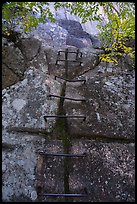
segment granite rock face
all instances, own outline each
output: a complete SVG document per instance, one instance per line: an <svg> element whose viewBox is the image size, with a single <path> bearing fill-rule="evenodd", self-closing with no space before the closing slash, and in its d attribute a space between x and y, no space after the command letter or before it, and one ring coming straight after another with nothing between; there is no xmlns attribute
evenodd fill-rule
<svg viewBox="0 0 137 204"><path fill-rule="evenodd" d="M39 130L43 129L45 133L46 132L50 132L55 124L55 119L49 120L45 123L44 116L45 115L57 114L56 113L58 106L58 99L54 99L52 100L48 97L49 93L56 94L54 93L60 94L60 90L61 86L60 83L52 79L48 74L48 67L45 59L41 57L45 57L42 50L40 56L36 56L38 60L31 61L34 63L34 66L29 66L24 73L24 79L15 83L15 84L5 88L2 93L3 97L2 108L2 114L3 120L2 124L3 130L3 153L2 157L3 161L2 167L3 173L3 201L7 202L8 201L33 201L36 194L36 177L35 179L36 174L35 170L37 163L37 158L38 156L37 151L43 149L46 136L44 132L45 137L39 136L38 135ZM9 128L15 128L14 131L10 131ZM24 132L19 134L18 130L21 132ZM28 134L28 128L30 133Z"/></svg>
<svg viewBox="0 0 137 204"><path fill-rule="evenodd" d="M74 198L73 202L125 202L134 202L135 192L134 193L135 181L135 173L134 169L135 165L135 160L134 144L108 143L94 141L88 140L73 140L72 145L71 152L76 154L77 153L86 153L86 158L75 158L71 159L70 164L71 167L70 172L70 183L72 193L83 193L83 189L86 188L87 190L88 196L84 198Z"/></svg>
<svg viewBox="0 0 137 204"><path fill-rule="evenodd" d="M5 88L10 86L19 81L24 79L24 73L30 64L31 61L36 58L38 54L40 49L41 42L35 39L21 39L19 45L17 46L14 45L14 43L9 43L5 45L3 42L2 55L2 81L2 88ZM12 78L11 76L12 74Z"/></svg>
<svg viewBox="0 0 137 204"><path fill-rule="evenodd" d="M53 49L49 49L46 51L45 51L47 54L47 62L49 66L49 71L50 75L53 75L65 76L65 62L59 61L56 65L56 60L64 60L65 58L65 52L64 54L65 49L68 49L68 52L76 52L74 53L69 53L68 56L68 60L77 61L75 62L68 62L68 78L70 78L71 79L81 75L89 70L94 69L99 63L99 59L98 55L104 52L101 50L96 49L92 48L85 48L77 49L76 47L72 46L64 46L62 47L55 48ZM77 50L79 50L78 59L79 60L76 60L76 56ZM58 55L58 52L61 51L60 55ZM80 53L82 53L82 57L81 58ZM80 61L82 62L80 66Z"/></svg>
<svg viewBox="0 0 137 204"><path fill-rule="evenodd" d="M100 65L80 77L87 78L86 84L80 83L74 83L67 83L66 90L66 97L81 99L87 100L82 102L68 101L66 100L64 105L67 114L70 115L74 114L77 115L86 115L86 121L76 120L75 122L71 119L68 123L71 134L79 134L84 135L89 137L93 134L102 136L105 135L106 137L134 139L135 135L135 108L134 104L135 92L134 88L135 86L135 78L134 71L132 72L128 70L121 71L121 73L113 74L112 70L117 68L112 65L106 69L110 72L101 73L100 70L103 71L105 64Z"/></svg>
<svg viewBox="0 0 137 204"><path fill-rule="evenodd" d="M97 37L97 36L92 35L83 30L82 26L78 21L65 19L60 19L58 22L59 25L68 31L67 39L66 40L66 44L69 45L74 46L78 48L81 48L95 46L99 46L97 47L101 46L101 44L98 38Z"/></svg>
<svg viewBox="0 0 137 204"><path fill-rule="evenodd" d="M2 52L2 67L3 65L2 74L2 88L7 88L5 87L11 85L15 83L23 78L23 74L26 68L26 63L22 54L20 50L21 49L15 48L12 44L11 46L7 46L3 47ZM12 74L12 78L11 76Z"/></svg>
<svg viewBox="0 0 137 204"><path fill-rule="evenodd" d="M32 194L32 192L36 192L35 187L35 170L37 163L37 155L36 151L41 150L45 141L44 138L37 136L18 133L10 133L4 130L3 133L3 146L2 151L3 149L2 158L2 180L3 202L17 202L17 201L21 202L33 201Z"/></svg>
<svg viewBox="0 0 137 204"><path fill-rule="evenodd" d="M65 77L65 69L64 62L55 63L57 59L64 59L64 55L62 52L58 57L58 51L65 51L66 47L69 51L76 52L78 48L82 55L77 61L82 61L81 65L77 62L68 62L68 80L85 79L85 82L67 82L64 91L64 97L76 99L84 99L87 101L74 101L65 99L62 105L67 115L79 116L84 115L87 120L72 118L67 118L67 127L66 134L70 136L70 141L69 154L81 154L86 153L86 157L72 158L68 159L69 169L68 181L70 193L84 193L86 188L88 195L87 197L73 198L72 201L89 202L135 202L135 166L134 162L135 152L134 138L135 126L135 72L131 68L130 61L124 60L116 66L110 63L100 63L98 55L104 51L92 48L99 43L97 37L83 31L81 24L73 19L62 19L58 18L56 25L49 22L45 24L40 24L32 33L24 34L17 45L4 41L2 55L3 59L2 70L3 79L2 84L3 88L2 95L2 127L3 131L2 142L2 171L3 201L6 202L32 202L39 201L37 187L39 180L38 171L40 167L42 179L44 183L43 190L48 193L64 193L66 179L64 169L65 163L63 157L52 157L44 159L43 169L41 169L41 158L38 152L40 151L50 153L62 153L66 152L66 145L63 139L57 140L60 136L52 134L57 120L54 118L47 118L47 121L43 120L45 115L56 115L60 107L61 99L54 97L50 98L49 94L61 96L64 83L63 79L56 78L54 76ZM64 201L64 198L47 197L42 200L48 202L59 202ZM75 60L76 55L72 53L68 55L68 60Z"/></svg>
<svg viewBox="0 0 137 204"><path fill-rule="evenodd" d="M57 99L51 101L48 97L49 92L54 94L54 92L60 93L60 85L56 80L53 84L53 80L42 72L33 67L26 71L24 75L25 79L20 82L17 83L6 90L5 88L3 91L3 124L4 128L6 128L10 126L32 127L39 128L45 128L45 122L43 116L46 114L50 114L50 112L53 112L57 110Z"/></svg>
<svg viewBox="0 0 137 204"><path fill-rule="evenodd" d="M2 66L2 88L5 88L9 86L10 85L14 84L20 80L20 77L18 76L4 64Z"/></svg>
<svg viewBox="0 0 137 204"><path fill-rule="evenodd" d="M117 67L111 64L99 63L98 58L98 54L103 52L101 50L82 48L78 51L82 52L82 58L83 64L80 66L76 66L76 62L69 62L69 79L86 79L85 85L83 82L66 82L65 97L80 99L86 99L86 102L65 100L63 106L67 115L85 115L87 120L77 119L67 119L67 130L70 137L71 148L68 153L78 154L86 152L87 157L70 160L69 177L68 179L70 188L70 193L84 193L83 189L87 188L88 197L82 198L74 198L73 201L89 202L98 201L102 202L115 201L134 201L134 98L134 72L119 64ZM60 96L63 82L60 78L55 80L55 76L65 76L64 71L65 71L64 64L55 65L58 58L58 51L66 48L70 51L77 51L77 47L58 47L60 48L47 47L42 42L41 47L38 41L39 52L37 49L34 55L30 53L30 60L28 66L24 74L24 79L7 88L3 89L3 107L2 111L3 115L3 165L3 201L39 201L37 187L38 177L37 169L40 161L38 151L45 151L49 153L62 153L66 151L60 140L56 139L57 135L51 135L56 123L55 118L47 118L46 122L43 115L56 115L58 111L60 100L59 98L50 98L49 94ZM43 171L43 181L48 181L43 188L45 191L59 193L63 193L64 177L63 160L54 158L45 161L45 174ZM60 198L44 198L48 202L52 201L57 202L64 200ZM74 53L69 56L70 61L76 57ZM41 134L42 128L46 134Z"/></svg>
<svg viewBox="0 0 137 204"><path fill-rule="evenodd" d="M21 46L20 48L22 52L25 57L26 60L28 61L32 61L39 53L41 46L41 42L38 40L34 38L29 38L25 39L21 39L20 44L21 42Z"/></svg>
<svg viewBox="0 0 137 204"><path fill-rule="evenodd" d="M27 34L28 36L32 37L32 36L36 38L41 39L42 42L43 40L46 45L46 43L51 46L55 45L53 46L58 46L65 45L66 43L66 38L68 33L67 30L64 29L57 24L55 23L47 22L46 24L42 24L42 23L38 25L37 29L33 31L32 32Z"/></svg>
<svg viewBox="0 0 137 204"><path fill-rule="evenodd" d="M31 38L33 37L41 40L42 41L44 40L47 45L53 46L64 46L62 45L74 46L78 48L84 48L89 47L89 48L93 46L98 47L102 46L97 33L96 34L90 34L84 30L81 23L72 18L73 19L62 19L60 16L55 23L50 23L52 22L48 21L45 23L39 23L39 24L35 30L33 29L32 28L32 32L24 33L23 32L19 27L15 25L15 29L16 31L21 33L22 34L22 38L26 37L26 36ZM93 33L94 33L95 27L93 24ZM92 30L92 26L91 24L91 28Z"/></svg>

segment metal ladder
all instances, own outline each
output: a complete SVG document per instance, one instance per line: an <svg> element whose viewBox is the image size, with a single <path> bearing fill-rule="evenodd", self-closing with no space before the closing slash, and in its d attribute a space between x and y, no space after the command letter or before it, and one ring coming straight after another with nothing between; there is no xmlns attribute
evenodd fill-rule
<svg viewBox="0 0 137 204"><path fill-rule="evenodd" d="M76 52L72 51L68 51L68 49L64 50L66 51L60 51L58 52L58 56L56 62L56 66L60 60L65 62L65 74L66 78L61 77L59 76L55 76L55 80L58 78L63 80L67 82L84 82L85 85L86 81L87 80L83 79L69 80L68 77L68 63L71 62L77 62L81 67L82 61L81 62L82 54L78 48ZM63 193L59 194L53 193L40 193L41 189L39 189L38 196L42 196L59 197L84 197L88 196L87 191L88 190L84 189L84 193L82 195L81 193L77 194ZM48 157L66 157L70 158L75 157L86 157L86 153L80 154L70 154L58 153L54 153L38 152L39 154L40 155L47 158ZM85 115L78 116L80 115L45 115L44 118L45 122L47 122L47 118L80 118L78 119L83 118L83 121L87 120ZM70 100L77 101L81 101L85 102L87 100L83 99L77 99L66 97L50 94L49 93L49 97L54 97ZM75 60L68 60L68 55L69 53L73 53L77 55L76 56ZM65 54L65 59L60 59L61 54L59 53L64 52ZM42 176L40 175L39 175L40 177Z"/></svg>

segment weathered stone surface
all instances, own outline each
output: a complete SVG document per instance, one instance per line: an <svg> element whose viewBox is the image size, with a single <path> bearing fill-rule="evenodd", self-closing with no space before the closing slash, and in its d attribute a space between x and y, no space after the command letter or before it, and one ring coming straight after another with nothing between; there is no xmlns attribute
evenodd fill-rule
<svg viewBox="0 0 137 204"><path fill-rule="evenodd" d="M44 23L40 23L35 30L32 30L32 32L25 34L22 32L22 37L25 38L33 38L37 39L43 43L44 45L53 47L56 46L61 46L66 45L67 31L61 27L56 23L46 22L48 23L42 24Z"/></svg>
<svg viewBox="0 0 137 204"><path fill-rule="evenodd" d="M4 89L3 92L3 110L2 108L3 116L3 124L4 128L8 128L10 126L22 126L26 127L45 128L45 122L43 117L45 114L49 115L57 111L57 105L58 99L54 99L52 100L48 98L48 94L50 93L52 94L56 93L60 94L60 85L58 82L47 76L43 72L32 67L27 70L24 75L25 79L22 81L12 86L8 89ZM55 123L54 118L51 122L52 124L53 120ZM49 124L49 129L51 125Z"/></svg>
<svg viewBox="0 0 137 204"><path fill-rule="evenodd" d="M88 197L80 198L74 198L73 202L116 202L135 202L135 170L134 172L135 164L135 157L134 144L107 143L101 143L96 141L84 140L73 140L72 143L71 153L82 153L86 152L87 156L83 158L75 158L71 159L70 164L70 189L71 193L83 193L85 188L87 189Z"/></svg>
<svg viewBox="0 0 137 204"><path fill-rule="evenodd" d="M97 37L88 33L83 30L82 26L78 21L67 19L60 19L59 21L58 19L58 24L62 27L68 31L68 34L66 42L67 45L71 45L76 47L78 48L91 47L92 45L95 46L100 46L101 44ZM82 41L83 38L86 41Z"/></svg>
<svg viewBox="0 0 137 204"><path fill-rule="evenodd" d="M8 44L8 46L3 46L3 62L2 67L3 65L2 72L2 84L3 88L5 88L14 84L19 81L24 79L24 71L30 66L32 66L40 70L46 74L47 72L48 74L48 68L45 51L45 48L38 39L32 38L28 38L24 39L21 39L19 46L19 48L15 48L13 44L11 45Z"/></svg>
<svg viewBox="0 0 137 204"><path fill-rule="evenodd" d="M25 71L27 67L26 66L26 61L25 63L24 58L21 52L18 48L15 48L12 44L11 46L7 46L3 47L2 52L2 61L3 65L5 65L11 69L14 73L15 74L20 77L22 77L24 72ZM8 77L10 74L9 72Z"/></svg>
<svg viewBox="0 0 137 204"><path fill-rule="evenodd" d="M91 25L91 30L93 26L93 29L92 34L90 34L82 29L87 27L85 26L75 19L73 18L72 20L68 18L69 19L63 19L60 17L59 17L56 23L52 23L49 21L48 20L45 24L41 23L39 24L35 30L33 28L32 32L25 34L22 30L16 26L15 30L19 32L22 32L22 37L29 38L28 37L32 38L33 37L50 46L64 46L62 45L74 46L78 48L80 48L96 46L100 47L101 45L101 43L97 35L98 32L94 32L95 28L95 25L92 24L94 24L93 21ZM97 24L97 23L98 22L94 23Z"/></svg>
<svg viewBox="0 0 137 204"><path fill-rule="evenodd" d="M25 39L21 39L21 50L26 59L27 60L31 61L33 58L34 60L35 56L36 58L39 53L41 45L41 42L38 40L34 38L27 38Z"/></svg>
<svg viewBox="0 0 137 204"><path fill-rule="evenodd" d="M37 172L39 155L38 152L42 152L53 153L63 153L62 142L55 140L49 140L46 136L40 136L22 133L7 133L4 129L3 134L3 142L6 142L10 147L10 145L14 147L10 152L8 148L3 150L2 160L3 184L3 202L12 201L31 201L36 201L37 197L37 183L40 178L38 177ZM47 192L52 193L53 190L57 193L63 193L63 181L64 177L63 176L63 158L47 157L44 163L44 172L43 176L44 180L43 182L45 183L44 188Z"/></svg>
<svg viewBox="0 0 137 204"><path fill-rule="evenodd" d="M103 50L93 49L94 46L101 46L97 36L97 30L94 23L90 22L88 28L77 21L77 17L67 14L66 9L61 13L56 13L58 21L55 24L48 21L44 24L40 24L33 32L26 34L22 33L22 38L15 49L13 42L12 44L3 39L3 107L2 111L3 117L2 125L3 125L2 167L3 201L6 202L37 202L37 190L38 172L39 160L38 151L44 151L50 153L62 153L66 152L65 136L63 142L55 139L60 137L51 133L55 126L55 118L47 118L47 122L45 122L43 116L57 114L57 110L59 106L59 99L53 97L49 99L48 94L54 94L60 96L62 85L62 79L54 80L55 75L61 76L65 76L64 62L56 63L58 51L68 49L76 52L78 47L83 54L82 59L82 67L77 63L69 62L68 74L68 78L72 79L76 78L79 79L86 78L86 85L81 82L71 83L67 82L66 89L66 97L81 99L86 98L87 102L77 102L65 100L64 107L67 115L86 115L86 121L79 119L67 119L68 128L66 134L71 133L71 137L69 153L80 154L86 152L87 157L81 158L71 158L69 161L69 178L70 193L84 193L84 188L87 188L88 197L80 198L73 198L73 202L135 202L134 149L134 86L134 71L131 71L130 60L126 57L125 61L121 62L122 67L104 63L99 63L98 54L103 53ZM64 169L65 163L63 157L51 157L45 159L45 167L43 175L44 189L47 193L64 193ZM64 198L46 197L44 202L59 202L64 201ZM38 135L34 130L43 128L45 132ZM69 54L68 59L75 60L75 54ZM14 126L18 127L11 133L8 129ZM23 132L24 128L31 130L30 134ZM64 53L59 56L64 60ZM22 131L22 133L17 132L17 129ZM85 136L85 141L80 138ZM84 27L87 32L82 31Z"/></svg>
<svg viewBox="0 0 137 204"><path fill-rule="evenodd" d="M121 75L120 73L115 74L110 71L114 69L114 67L109 67L109 72L103 71L103 77L101 72L99 75L98 73L101 68L96 66L96 69L92 71L92 70L81 76L87 78L86 84L81 83L81 85L76 83L67 83L66 90L66 97L81 99L86 99L86 102L65 101L64 105L67 115L86 115L86 121L82 121L81 119L73 120L68 118L69 130L72 135L77 134L85 136L92 137L92 135L97 135L110 137L117 138L125 138L134 139L135 133L135 110L134 103L135 93L134 86L135 88L134 74L127 70L121 71Z"/></svg>
<svg viewBox="0 0 137 204"><path fill-rule="evenodd" d="M73 35L77 37L89 37L89 33L88 35L87 33L83 31L81 24L77 21L72 20L60 19L59 21L58 19L58 24L62 27L67 30L70 35Z"/></svg>
<svg viewBox="0 0 137 204"><path fill-rule="evenodd" d="M37 54L34 58L30 63L30 66L32 66L39 70L41 70L47 77L47 75L49 72L48 68L48 64L46 54L46 50L48 49L45 49L45 47L41 45L41 46Z"/></svg>
<svg viewBox="0 0 137 204"><path fill-rule="evenodd" d="M3 63L2 70L2 89L3 89L9 86L9 85L13 85L14 84L18 81L19 81L19 77L11 70L5 65Z"/></svg>
<svg viewBox="0 0 137 204"><path fill-rule="evenodd" d="M15 145L15 147L12 151L4 150L3 149L2 160L2 171L3 177L2 184L3 198L3 202L7 202L12 201L10 202L32 201L31 196L32 192L35 191L35 183L36 177L35 179L36 172L35 172L37 161L38 151L42 149L45 141L45 139L40 136L29 135L22 133L7 133L5 130L3 133L3 141L9 144L14 145Z"/></svg>
<svg viewBox="0 0 137 204"><path fill-rule="evenodd" d="M64 157L54 156L45 156L44 165L44 173L43 184L44 182L43 192L48 193L63 193L64 191ZM49 140L51 141L46 141L45 144L44 152L51 154L54 153L63 153L64 151L62 141L58 140ZM55 198L57 197L51 198L53 197L46 197L42 199L44 200L43 201L51 202L52 201L57 202L61 200L61 198L59 197Z"/></svg>
<svg viewBox="0 0 137 204"><path fill-rule="evenodd" d="M66 44L72 46L74 46L78 48L84 48L86 44L87 47L91 47L92 45L92 43L89 38L85 39L81 38L77 38L71 35L69 35L66 40Z"/></svg>
<svg viewBox="0 0 137 204"><path fill-rule="evenodd" d="M2 111L3 119L2 123L3 129L3 135L2 139L4 144L3 153L3 201L7 202L8 201L34 201L34 195L33 195L36 190L36 173L35 171L37 163L37 151L44 149L45 140L42 136L38 136L33 130L43 128L47 132L51 131L55 123L55 119L47 119L47 122L45 123L43 115L49 115L56 114L59 99L55 98L51 100L48 96L48 94L60 94L60 83L52 79L47 73L47 66L43 67L44 65L39 64L39 69L33 67L29 67L24 74L24 80L15 84L8 88L3 90L3 104ZM16 130L12 131L14 133L11 133L8 131L10 127L14 127L19 128L23 133L24 128L29 128L30 132L34 133L34 135L22 133L17 133Z"/></svg>
<svg viewBox="0 0 137 204"><path fill-rule="evenodd" d="M70 174L69 181L71 193L84 193L83 190L86 186L89 194L88 198L74 198L74 201L106 202L111 201L134 201L134 144L122 144L112 143L110 144L98 142L80 140L75 143L72 138L86 135L92 140L92 135L97 134L113 138L125 138L134 139L134 71L130 71L119 67L114 67L110 64L99 64L97 67L93 65L98 55L102 51L93 49L80 49L83 54L83 66L81 70L76 71L74 62L70 67L69 72L69 78L86 78L86 84L78 82L74 83L67 82L66 89L66 97L81 99L87 98L88 102L84 103L65 100L64 107L67 115L87 115L86 122L81 119L68 119L68 131L72 134L71 148L70 153L87 153L87 159L70 159ZM10 133L6 131L10 126L34 128L43 128L47 131L51 132L55 123L55 119L48 119L45 124L43 115L53 115L57 113L59 99L53 97L52 99L48 98L48 94L60 95L60 91L62 86L59 79L55 81L53 76L57 75L60 76L64 74L64 64L55 67L57 56L59 49L45 48L43 44L40 52L36 59L32 60L31 65L24 73L24 80L13 85L9 88L3 90L3 142L14 146L10 151L3 150L3 200L6 201L34 201L37 199L36 190L37 174L36 172L38 155L36 154L37 150L45 150L52 153L59 152L64 152L61 142L51 141L47 138L29 135L22 133ZM63 160L58 158L48 159L45 165L45 178L47 182L45 188L50 192L63 193L64 176L63 167ZM60 202L61 198L45 198L46 203L53 201ZM69 47L71 51L77 50L75 47ZM69 55L69 59L74 59L74 55ZM106 172L104 178L102 175ZM13 168L13 171L8 170Z"/></svg>
<svg viewBox="0 0 137 204"><path fill-rule="evenodd" d="M89 70L95 68L98 63L99 63L98 54L102 53L104 51L100 50L91 48L82 48L84 49L79 49L79 52L82 52L82 58L79 57L78 62L69 62L68 65L68 78L70 78L70 79L80 75ZM56 64L56 60L59 59L65 59L65 55L64 53L60 53L60 56L58 56L58 51L65 51L65 50L67 47L69 52L70 51L77 52L77 48L76 48L72 46L63 46L65 47L61 47L52 49L52 48L47 50L46 52L47 56L47 61L49 69L49 73L52 75L65 76L65 62L58 62L57 66ZM69 53L68 56L68 60L76 60L76 54L72 53ZM82 61L82 65L80 66L79 60L80 61Z"/></svg>
<svg viewBox="0 0 137 204"><path fill-rule="evenodd" d="M117 143L105 143L97 141L72 139L70 153L73 154L81 154L86 153L86 157L72 158L69 159L69 179L70 193L84 193L84 189L86 189L89 197L77 198L73 197L73 202L135 202L135 160L134 143L127 144ZM20 202L22 196L27 197L27 200L33 201L32 194L36 192L37 176L37 170L38 154L35 152L42 151L49 153L62 153L63 151L62 142L55 140L50 141L41 137L33 136L19 133L17 134L11 134L6 136L10 144L16 144L15 150L9 153L4 151L3 154L3 163L5 166L3 169L3 185L4 193L3 200L5 201L10 200L17 201L17 194ZM43 190L47 193L64 193L63 185L64 183L63 157L46 157L45 159L44 181L45 185ZM62 200L61 198L49 197L45 197L44 201L49 202L58 202ZM16 160L13 154L17 155ZM19 140L18 141L18 137L23 139ZM11 184L6 186L9 182ZM18 178L17 175L21 175Z"/></svg>

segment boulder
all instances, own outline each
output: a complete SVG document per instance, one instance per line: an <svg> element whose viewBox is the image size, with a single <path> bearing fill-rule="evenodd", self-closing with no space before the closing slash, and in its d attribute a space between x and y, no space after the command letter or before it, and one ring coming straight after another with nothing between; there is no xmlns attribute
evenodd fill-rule
<svg viewBox="0 0 137 204"><path fill-rule="evenodd" d="M23 80L24 78L24 73L26 69L30 66L36 66L34 67L40 70L40 69L44 72L48 72L47 65L45 50L44 45L43 47L40 40L33 38L23 38L25 39L20 39L19 43L16 46L12 43L5 45L3 43L2 54L2 59L3 57L2 64L2 87L5 88L10 86L14 84L19 81Z"/></svg>
<svg viewBox="0 0 137 204"><path fill-rule="evenodd" d="M26 63L24 59L24 57L20 50L20 49L14 47L13 44L9 46L4 46L2 50L2 78L3 76L2 87L5 88L7 86L13 85L12 84L17 82L17 81L22 79L23 77L24 72L27 68ZM11 74L14 77L12 78L11 79Z"/></svg>
<svg viewBox="0 0 137 204"><path fill-rule="evenodd" d="M19 81L20 79L15 73L4 64L3 63L2 70L2 89L3 89L9 86L10 85L12 85Z"/></svg>
<svg viewBox="0 0 137 204"><path fill-rule="evenodd" d="M21 39L20 44L21 44L20 47L21 50L23 55L24 55L26 60L29 61L33 60L36 56L37 58L38 53L39 54L41 43L40 41L34 38L27 38L25 39Z"/></svg>

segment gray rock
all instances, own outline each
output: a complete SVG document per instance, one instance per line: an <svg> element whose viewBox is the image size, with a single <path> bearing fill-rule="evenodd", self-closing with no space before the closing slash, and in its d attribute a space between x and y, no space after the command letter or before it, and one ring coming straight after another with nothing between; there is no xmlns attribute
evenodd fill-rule
<svg viewBox="0 0 137 204"><path fill-rule="evenodd" d="M99 42L97 37L84 32L80 23L75 21L70 21L64 20L62 24L53 24L49 22L40 25L32 33L22 34L21 44L18 44L18 48L15 48L13 43L3 42L3 57L4 61L3 70L4 79L3 84L3 105L2 109L3 119L2 123L3 127L2 141L15 147L9 152L4 147L2 156L3 162L2 168L3 172L3 201L8 202L16 202L33 201L37 200L37 185L39 182L38 170L41 163L41 158L37 151L45 151L49 153L62 153L66 151L66 145L65 141L57 140L59 134L53 134L55 129L55 118L48 118L46 123L43 117L45 115L52 115L57 114L60 99L56 98L48 98L49 94L61 95L62 82L60 79L54 80L55 75L61 76L65 76L64 61L56 65L56 61L58 56L58 51L63 50L67 48L71 51L77 51L78 47L82 53L82 66L74 62L69 62L68 77L74 79L86 78L86 84L80 82L74 83L67 82L65 96L67 97L88 100L85 102L77 102L65 100L64 105L66 115L85 115L87 120L77 119L67 119L67 131L71 134L71 138L69 152L75 154L86 153L87 156L83 158L71 158L69 161L69 175L68 179L70 187L70 193L83 193L86 187L88 192L88 197L78 198L73 198L73 202L134 202L135 198L134 187L135 182L134 171L134 129L135 125L134 106L135 89L134 78L134 71L129 71L131 66L126 66L126 62L122 60L121 65L115 66L110 63L99 63L98 55L104 51L97 49L93 49L93 46L97 46ZM46 192L64 193L64 158L60 157L51 157L44 160L42 180L44 182L43 189ZM44 202L60 202L65 200L59 198L45 198ZM36 133L42 128L52 135L50 138L46 135ZM68 57L69 60L75 60L75 55L71 53ZM16 125L16 127L12 132L8 129ZM63 59L64 53L59 56ZM25 132L25 128L31 130ZM10 74L11 78L7 81Z"/></svg>
<svg viewBox="0 0 137 204"><path fill-rule="evenodd" d="M31 199L34 200L38 199L37 198L37 192L36 191L32 191L31 195Z"/></svg>
<svg viewBox="0 0 137 204"><path fill-rule="evenodd" d="M98 54L103 52L101 50L90 48L82 48L78 50L83 53L82 58L79 59L78 62L69 62L68 69L68 78L73 78L83 74L84 73L91 69L94 69L99 62ZM76 48L72 46L66 46L64 47L60 47L52 49L49 49L46 51L47 55L47 62L49 66L49 73L55 76L56 75L61 76L65 76L65 71L64 62L58 62L57 66L56 64L56 60L59 59L65 59L64 54L62 52L58 58L58 51L65 51L66 48L68 48L68 51L71 52L77 52L77 48ZM69 53L68 56L68 60L75 60L76 58L76 54L73 54ZM79 60L80 61L82 61L82 65L80 66Z"/></svg>
<svg viewBox="0 0 137 204"><path fill-rule="evenodd" d="M73 202L108 202L112 201L119 202L125 201L126 202L134 202L134 198L135 194L134 185L135 173L134 168L135 162L134 164L135 152L130 145L130 144L108 143L95 142L88 140L73 140L71 150L72 153L81 153L85 152L87 156L84 158L77 158L79 159L74 158L71 160L70 175L70 191L77 193L84 193L84 188L87 188L88 197L82 198L74 198ZM75 164L75 168L72 168L74 164Z"/></svg>
<svg viewBox="0 0 137 204"><path fill-rule="evenodd" d="M3 64L2 67L2 89L3 89L16 83L20 80L20 77L15 74L9 67L6 66L8 65Z"/></svg>
<svg viewBox="0 0 137 204"><path fill-rule="evenodd" d="M66 97L81 99L86 99L86 102L78 102L65 100L64 105L65 110L67 115L73 115L73 109L75 109L75 115L84 115L87 117L86 121L70 119L68 119L68 126L69 130L72 135L76 134L82 135L86 137L91 138L96 135L102 137L123 138L134 139L135 135L135 117L134 96L135 98L134 92L130 92L130 90L134 90L134 84L132 79L127 84L124 77L128 71L121 72L121 79L122 83L120 83L119 75L111 76L107 76L106 80L103 76L103 72L100 76L96 75L97 69L95 70L94 69L81 76L87 77L87 81L85 85L81 83L82 84L78 86L74 86L74 83L68 83L66 89ZM130 99L126 98L130 95ZM95 83L98 81L100 83ZM128 109L126 108L128 104Z"/></svg>
<svg viewBox="0 0 137 204"><path fill-rule="evenodd" d="M68 35L67 39L66 40L66 44L69 45L74 46L78 48L81 48L88 47L92 46L92 44L89 38L84 38L86 39L81 38L77 38L71 35Z"/></svg>
<svg viewBox="0 0 137 204"><path fill-rule="evenodd" d="M58 24L62 27L67 30L70 35L74 35L76 37L81 37L79 38L83 37L87 37L90 35L88 34L85 32L84 32L82 27L80 23L76 21L72 20L66 20L68 19L63 20L65 19L60 19L59 21L58 19Z"/></svg>
<svg viewBox="0 0 137 204"><path fill-rule="evenodd" d="M94 46L98 47L102 45L101 44L97 36L92 35L84 31L81 24L77 21L65 19L62 19L58 20L59 25L61 26L68 31L68 34L66 44L69 45L76 46L74 47L81 48L90 46ZM83 39L87 40L89 45L86 44L82 42L82 38Z"/></svg>
<svg viewBox="0 0 137 204"><path fill-rule="evenodd" d="M26 63L22 54L20 50L19 49L12 46L6 46L2 48L2 53L3 63L2 61L3 71L2 70L3 79L2 84L3 88L4 88L11 85L15 83L19 80L23 79L23 74L27 67L26 68Z"/></svg>
<svg viewBox="0 0 137 204"><path fill-rule="evenodd" d="M4 97L3 106L3 124L6 129L7 126L17 126L34 127L40 128L45 127L45 124L43 116L46 114L50 114L50 112L56 112L57 108L57 104L58 99L54 100L51 100L47 98L48 93L49 95L49 89L51 93L52 93L56 92L57 94L60 90L60 86L58 82L56 80L55 82L50 78L48 78L44 79L44 75L45 76L43 72L39 70L39 71L34 68L33 69L31 68L26 71L24 77L25 75L25 79L27 79L25 83L19 82L15 85L14 85L9 89L9 93L4 92L6 93L2 96ZM53 120L49 122L56 122ZM46 82L47 79L47 84ZM56 91L54 90L57 89Z"/></svg>
<svg viewBox="0 0 137 204"><path fill-rule="evenodd" d="M40 50L41 42L38 40L34 38L27 38L25 39L21 39L21 43L20 41L21 45L20 48L22 52L25 57L25 59L30 61L36 57L37 57L38 54Z"/></svg>

